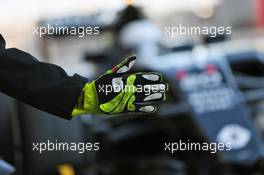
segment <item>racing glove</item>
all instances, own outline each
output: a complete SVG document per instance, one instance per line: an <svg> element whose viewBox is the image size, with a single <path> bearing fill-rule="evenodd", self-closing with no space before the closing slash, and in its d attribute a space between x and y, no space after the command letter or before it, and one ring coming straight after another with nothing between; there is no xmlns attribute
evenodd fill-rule
<svg viewBox="0 0 264 175"><path fill-rule="evenodd" d="M154 102L161 101L165 99L165 94L168 88L167 84L163 82L162 75L156 72L140 72L132 74L128 74L128 72L136 61L136 56L131 56L122 61L121 63L115 66L110 70L109 70L97 79L91 82L85 84L82 95L79 98L78 103L72 112L72 116L77 116L83 114L115 114L131 112L136 113L152 113L156 111L156 107L151 104Z"/></svg>

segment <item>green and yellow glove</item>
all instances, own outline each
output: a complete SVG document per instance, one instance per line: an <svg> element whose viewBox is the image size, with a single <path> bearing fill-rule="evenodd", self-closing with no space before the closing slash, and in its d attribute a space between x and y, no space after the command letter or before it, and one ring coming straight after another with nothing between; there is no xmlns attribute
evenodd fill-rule
<svg viewBox="0 0 264 175"><path fill-rule="evenodd" d="M83 114L115 114L131 112L136 113L152 113L156 111L156 107L151 104L154 102L161 101L165 99L165 93L168 89L168 85L163 82L163 78L159 73L155 72L149 72L145 73L141 72L132 74L126 74L132 67L136 60L136 56L131 56L120 63L111 69L97 79L91 82L86 84L83 90L83 95L79 99L79 103L72 112L72 116L77 116Z"/></svg>

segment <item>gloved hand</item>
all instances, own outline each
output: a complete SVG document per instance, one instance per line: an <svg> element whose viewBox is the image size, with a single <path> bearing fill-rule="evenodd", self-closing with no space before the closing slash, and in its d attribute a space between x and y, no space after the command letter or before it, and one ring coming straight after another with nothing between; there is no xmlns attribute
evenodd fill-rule
<svg viewBox="0 0 264 175"><path fill-rule="evenodd" d="M79 99L78 105L75 108L72 113L72 116L75 116L83 114L116 114L129 112L140 113L152 113L156 111L156 107L150 104L156 101L161 101L165 99L165 93L168 88L167 84L163 82L163 78L159 73L155 72L150 72L146 73L142 72L131 74L126 74L132 67L136 60L136 56L131 56L123 61L101 76L97 79L91 82L86 84L83 90L83 93Z"/></svg>

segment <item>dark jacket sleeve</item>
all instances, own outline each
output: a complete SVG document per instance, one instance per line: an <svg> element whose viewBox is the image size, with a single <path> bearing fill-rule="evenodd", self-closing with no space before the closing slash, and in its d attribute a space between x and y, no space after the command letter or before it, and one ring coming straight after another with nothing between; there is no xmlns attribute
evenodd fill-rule
<svg viewBox="0 0 264 175"><path fill-rule="evenodd" d="M67 119L71 119L71 113L73 109L76 104L84 86L87 81L87 79L76 74L73 76L68 76L66 72L59 66L38 61L38 60L31 55L27 53L17 49L13 48L9 49L5 49L5 41L0 33L0 91L8 95L34 107L44 111L61 117Z"/></svg>

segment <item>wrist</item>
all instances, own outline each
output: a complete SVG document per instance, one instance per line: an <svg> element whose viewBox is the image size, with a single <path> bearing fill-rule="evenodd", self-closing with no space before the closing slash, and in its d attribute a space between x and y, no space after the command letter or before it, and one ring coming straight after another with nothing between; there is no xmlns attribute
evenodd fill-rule
<svg viewBox="0 0 264 175"><path fill-rule="evenodd" d="M78 100L78 104L77 104L72 112L72 116L76 116L84 114L96 114L100 113L100 111L98 105L98 99L95 86L95 82L93 81L89 83L86 83Z"/></svg>

